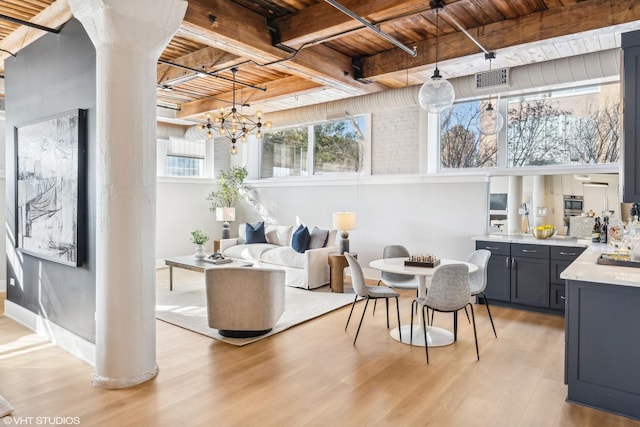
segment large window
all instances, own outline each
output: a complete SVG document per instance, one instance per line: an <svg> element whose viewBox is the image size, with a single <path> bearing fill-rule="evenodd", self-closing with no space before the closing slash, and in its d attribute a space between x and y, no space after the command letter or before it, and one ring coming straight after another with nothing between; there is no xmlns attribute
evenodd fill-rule
<svg viewBox="0 0 640 427"><path fill-rule="evenodd" d="M505 98L494 105L505 117L505 127L498 135L487 136L480 133L476 126L477 117L486 106L486 101L471 101L458 103L440 115L440 169L453 169L492 167L510 168L528 166L555 166L617 163L620 155L620 86L616 83L612 84L556 90L532 95Z"/></svg>
<svg viewBox="0 0 640 427"><path fill-rule="evenodd" d="M478 131L476 123L482 109L486 108L486 102L472 101L456 104L442 114L441 119L440 152L441 168L469 168L492 167L496 166L497 158L497 135L485 135Z"/></svg>
<svg viewBox="0 0 640 427"><path fill-rule="evenodd" d="M261 163L261 178L294 176L325 175L335 173L354 173L360 171L362 163L361 159L365 137L365 117L354 117L336 121L330 121L310 126L304 126L269 132L264 135L262 144ZM313 153L311 159L308 153Z"/></svg>
<svg viewBox="0 0 640 427"><path fill-rule="evenodd" d="M166 175L171 176L179 176L200 177L204 176L205 141L194 141L178 138L171 138L167 143L166 162Z"/></svg>

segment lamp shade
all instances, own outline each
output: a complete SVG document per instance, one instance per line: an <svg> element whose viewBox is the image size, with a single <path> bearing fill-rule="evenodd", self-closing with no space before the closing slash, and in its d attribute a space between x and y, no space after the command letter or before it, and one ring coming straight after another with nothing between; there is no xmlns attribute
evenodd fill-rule
<svg viewBox="0 0 640 427"><path fill-rule="evenodd" d="M443 80L437 71L432 78L424 83L419 91L419 103L422 108L428 112L438 114L440 113L452 105L455 99L455 91L452 85L448 80L444 79Z"/></svg>
<svg viewBox="0 0 640 427"><path fill-rule="evenodd" d="M235 208L233 207L217 207L216 210L216 220L219 221L235 221Z"/></svg>
<svg viewBox="0 0 640 427"><path fill-rule="evenodd" d="M355 212L334 212L333 215L333 228L337 230L345 231L354 230L356 227L356 216Z"/></svg>

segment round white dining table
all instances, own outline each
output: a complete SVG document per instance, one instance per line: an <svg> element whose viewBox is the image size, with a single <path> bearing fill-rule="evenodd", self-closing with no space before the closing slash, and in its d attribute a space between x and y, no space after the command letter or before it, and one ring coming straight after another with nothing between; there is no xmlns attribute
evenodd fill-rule
<svg viewBox="0 0 640 427"><path fill-rule="evenodd" d="M427 278L432 276L435 270L443 265L454 264L464 264L468 266L470 273L478 270L478 267L474 264L462 261L450 259L441 259L439 266L432 268L425 267L405 266L403 263L409 259L404 257L402 258L390 258L374 260L370 262L369 267L385 272L417 276L418 280L418 296L423 298L426 294L427 285L426 287ZM418 310L418 324L400 326L402 327L402 339L400 339L400 334L398 328L394 328L391 332L391 336L398 341L416 346L424 346L424 332L422 326L422 310ZM451 331L439 327L427 326L427 339L429 347L436 346L444 346L454 343L454 337ZM410 344L410 339L411 329L413 329L413 338Z"/></svg>

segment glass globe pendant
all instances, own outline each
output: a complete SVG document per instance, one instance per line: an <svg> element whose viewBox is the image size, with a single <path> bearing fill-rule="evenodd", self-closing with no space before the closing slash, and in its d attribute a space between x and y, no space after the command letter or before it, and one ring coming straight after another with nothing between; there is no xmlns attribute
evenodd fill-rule
<svg viewBox="0 0 640 427"><path fill-rule="evenodd" d="M442 78L437 67L431 79L423 84L419 91L419 103L421 107L431 113L439 114L440 113L453 104L455 97L455 91L452 84L447 80Z"/></svg>
<svg viewBox="0 0 640 427"><path fill-rule="evenodd" d="M485 110L481 112L480 116L478 117L477 124L478 129L482 134L487 135L494 135L498 133L503 127L504 121L502 114L495 110L490 101Z"/></svg>
<svg viewBox="0 0 640 427"><path fill-rule="evenodd" d="M431 2L431 7L435 10L436 18L435 67L434 73L430 80L423 84L419 91L419 103L422 108L428 112L438 114L452 105L455 99L455 91L451 83L442 77L438 68L438 46L439 14L443 7L442 2Z"/></svg>

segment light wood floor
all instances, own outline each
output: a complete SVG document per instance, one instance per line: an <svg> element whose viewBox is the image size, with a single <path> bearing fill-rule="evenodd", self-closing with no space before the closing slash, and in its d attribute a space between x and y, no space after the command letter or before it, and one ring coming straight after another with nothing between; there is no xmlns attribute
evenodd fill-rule
<svg viewBox="0 0 640 427"><path fill-rule="evenodd" d="M640 426L640 422L566 402L566 387L563 383L564 322L563 317L498 307L492 309L499 337L494 339L484 306L476 306L481 362L476 362L472 328L461 315L459 341L452 346L430 349L430 366L425 363L424 349L400 344L389 337L385 322L384 309L379 305L375 317L367 314L355 348L352 341L364 303L359 303L348 331L343 331L349 306L244 347L236 347L184 330L161 321L157 322L157 356L160 372L157 378L142 385L123 390L96 389L90 383L93 368L0 314L0 392L15 408L14 417L79 417L81 426L429 426ZM409 323L410 291L401 298L402 322ZM197 273L175 269L175 282L197 279ZM451 328L451 315L438 314L435 324ZM169 270L158 270L158 286L167 286Z"/></svg>

